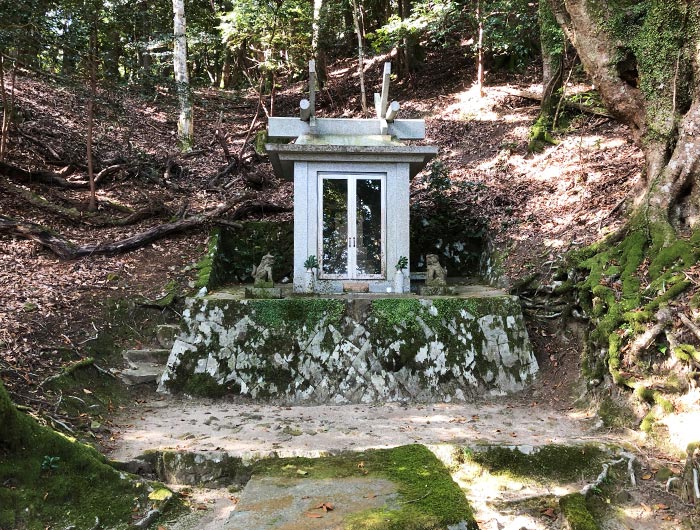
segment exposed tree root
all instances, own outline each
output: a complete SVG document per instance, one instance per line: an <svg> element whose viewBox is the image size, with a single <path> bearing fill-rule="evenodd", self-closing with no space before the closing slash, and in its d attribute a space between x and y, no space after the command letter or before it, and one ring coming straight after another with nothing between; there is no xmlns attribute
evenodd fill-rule
<svg viewBox="0 0 700 530"><path fill-rule="evenodd" d="M662 333L670 321L672 316L670 310L665 308L658 311L656 315L657 322L650 328L635 339L628 349L629 361L631 363L636 363L638 361L640 353L647 350L655 341L658 336Z"/></svg>
<svg viewBox="0 0 700 530"><path fill-rule="evenodd" d="M688 329L700 340L700 328L693 323L685 314L679 312L679 318Z"/></svg>
<svg viewBox="0 0 700 530"><path fill-rule="evenodd" d="M0 234L7 234L32 240L49 249L61 259L70 260L94 254L102 254L109 255L132 251L171 234L179 233L199 227L209 223L216 223L217 219L223 216L233 209L232 213L227 216L228 221L238 220L255 213L276 213L290 210L289 208L257 200L249 194L228 202L218 208L195 215L191 217L153 227L127 238L112 242L106 242L79 246L59 234L55 233L40 225L28 222L16 220L5 216L0 216Z"/></svg>

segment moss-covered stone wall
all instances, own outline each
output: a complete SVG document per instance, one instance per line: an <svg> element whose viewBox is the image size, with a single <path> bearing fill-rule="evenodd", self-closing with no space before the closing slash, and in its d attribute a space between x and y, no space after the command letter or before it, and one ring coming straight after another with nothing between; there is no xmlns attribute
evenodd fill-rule
<svg viewBox="0 0 700 530"><path fill-rule="evenodd" d="M253 282L252 271L254 265L258 265L265 254L270 253L276 258L273 270L274 281L280 282L285 276L291 280L293 265L293 226L290 222L248 221L241 224L241 228L217 228L212 231L207 252L198 265L200 272L198 287L207 287L209 291L228 284Z"/></svg>
<svg viewBox="0 0 700 530"><path fill-rule="evenodd" d="M219 296L190 299L183 315L183 332L173 348L160 385L161 390L213 396L228 393L288 403L352 403L407 400L434 401L466 400L478 394L500 394L523 389L537 369L517 298L508 295L473 297L355 299L337 298L296 298L276 300L238 300Z"/></svg>

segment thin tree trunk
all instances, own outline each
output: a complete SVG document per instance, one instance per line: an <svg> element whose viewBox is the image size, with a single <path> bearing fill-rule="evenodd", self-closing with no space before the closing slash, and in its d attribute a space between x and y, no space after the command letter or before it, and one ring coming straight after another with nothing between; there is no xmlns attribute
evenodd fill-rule
<svg viewBox="0 0 700 530"><path fill-rule="evenodd" d="M323 9L323 0L314 0L312 31L312 51L315 61L316 66L317 80L319 85L319 89L325 85L327 77L327 72L325 52L319 44L320 32L321 13Z"/></svg>
<svg viewBox="0 0 700 530"><path fill-rule="evenodd" d="M560 104L560 100L563 96L559 92L562 87L563 77L563 54L566 44L562 33L560 42L556 37L552 37L552 27L557 28L556 22L547 2L540 2L538 15L540 30L540 38L543 69L542 70L542 80L543 88L541 101L540 114L530 130L528 151L539 151L545 143L555 143L550 134L552 130L556 125L556 118ZM555 34L561 32L556 30Z"/></svg>
<svg viewBox="0 0 700 530"><path fill-rule="evenodd" d="M483 87L484 81L483 47L483 39L484 29L482 13L482 2L479 0L477 3L476 12L476 16L478 24L477 62L477 78L476 83L479 95L479 97L484 97L485 95Z"/></svg>
<svg viewBox="0 0 700 530"><path fill-rule="evenodd" d="M5 78L4 63L5 57L0 54L0 89L2 94L3 114L2 123L0 126L0 161L5 159L7 152L7 144L9 137L9 129L12 122L15 106L15 98L16 76L17 68L16 59L13 63L11 78L11 86L9 102L8 103L7 94L5 87Z"/></svg>
<svg viewBox="0 0 700 530"><path fill-rule="evenodd" d="M94 118L94 110L96 90L97 64L97 21L95 18L90 37L90 58L89 56L90 69L89 73L90 79L90 96L88 101L87 118L87 163L89 186L90 191L88 209L90 211L97 211L96 187L93 163L93 140Z"/></svg>
<svg viewBox="0 0 700 530"><path fill-rule="evenodd" d="M224 52L223 63L221 71L220 78L219 89L227 89L230 87L231 69L231 53L227 48Z"/></svg>
<svg viewBox="0 0 700 530"><path fill-rule="evenodd" d="M315 56L318 51L319 38L320 28L320 15L322 8L323 4L323 0L313 0L313 10L312 33L312 51Z"/></svg>
<svg viewBox="0 0 700 530"><path fill-rule="evenodd" d="M352 0L353 16L354 25L358 40L358 60L359 58L358 71L360 83L361 102L363 114L367 115L367 101L365 88L364 71L364 60L363 37L359 19L359 12L357 2L357 0Z"/></svg>
<svg viewBox="0 0 700 530"><path fill-rule="evenodd" d="M184 4L184 0L173 0L174 26L174 51L173 58L175 78L180 109L178 124L178 137L182 152L190 151L193 145L194 136L193 127L193 105L187 63L186 22Z"/></svg>
<svg viewBox="0 0 700 530"><path fill-rule="evenodd" d="M0 92L3 108L3 114L2 123L0 131L0 161L4 160L5 156L6 140L6 132L8 129L7 125L11 116L8 106L8 100L5 85L4 60L5 61L3 54L0 51Z"/></svg>

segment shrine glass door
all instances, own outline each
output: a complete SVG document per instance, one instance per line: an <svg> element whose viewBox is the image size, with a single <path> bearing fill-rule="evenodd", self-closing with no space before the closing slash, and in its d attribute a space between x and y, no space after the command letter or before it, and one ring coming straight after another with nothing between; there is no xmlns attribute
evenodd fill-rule
<svg viewBox="0 0 700 530"><path fill-rule="evenodd" d="M319 237L320 275L321 279L385 279L385 176L381 174L336 174L324 173L319 175L320 194L319 217L320 224Z"/></svg>

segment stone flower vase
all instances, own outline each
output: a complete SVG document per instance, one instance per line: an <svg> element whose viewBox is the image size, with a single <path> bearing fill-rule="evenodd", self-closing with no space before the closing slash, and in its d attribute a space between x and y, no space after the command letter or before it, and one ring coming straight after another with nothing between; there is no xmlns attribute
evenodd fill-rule
<svg viewBox="0 0 700 530"><path fill-rule="evenodd" d="M404 279L405 275L404 270L400 269L395 272L394 281L393 279L394 285L394 292L401 295L404 291Z"/></svg>
<svg viewBox="0 0 700 530"><path fill-rule="evenodd" d="M306 269L305 273L304 282L304 291L308 293L313 293L315 290L315 273L314 269Z"/></svg>

